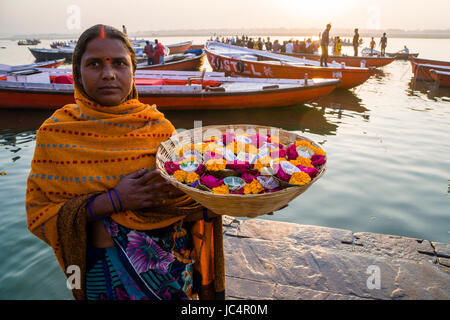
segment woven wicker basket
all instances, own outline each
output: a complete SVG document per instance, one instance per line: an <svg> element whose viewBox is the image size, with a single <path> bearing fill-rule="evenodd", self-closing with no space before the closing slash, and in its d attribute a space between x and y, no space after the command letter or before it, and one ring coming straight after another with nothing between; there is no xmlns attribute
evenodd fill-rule
<svg viewBox="0 0 450 320"><path fill-rule="evenodd" d="M226 195L216 194L194 188L179 182L165 171L164 163L172 160L173 151L176 146L175 142L182 139L183 143L197 143L206 140L210 134L208 134L212 129L223 134L227 132L245 133L249 132L256 133L264 130L268 133L272 133L276 130L281 143L285 145L292 143L299 140L306 140L316 147L320 147L311 140L291 132L271 127L255 125L244 125L223 125L207 126L181 132L161 144L156 155L156 166L160 171L163 178L201 204L215 213L239 217L252 217L273 212L278 210L286 205L295 198L304 192L323 175L326 169L326 163L319 170L319 174L306 185L302 186L289 187L276 192L253 195L240 195L232 194Z"/></svg>

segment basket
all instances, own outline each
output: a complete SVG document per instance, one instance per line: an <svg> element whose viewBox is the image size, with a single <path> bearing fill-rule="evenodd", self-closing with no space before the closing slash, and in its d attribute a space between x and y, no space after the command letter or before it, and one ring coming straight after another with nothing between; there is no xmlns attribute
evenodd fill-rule
<svg viewBox="0 0 450 320"><path fill-rule="evenodd" d="M273 212L285 207L289 202L303 193L315 182L323 175L326 169L326 162L322 167L318 168L319 172L307 185L301 186L292 186L273 193L253 194L247 195L229 194L225 195L212 193L194 188L179 182L166 171L164 164L167 161L171 161L174 148L176 148L176 141L183 139L184 143L188 143L200 142L211 136L208 132L220 132L224 134L227 132L246 133L250 132L255 133L263 131L270 133L276 130L280 141L284 146L299 140L306 140L316 147L321 147L309 139L294 133L273 127L254 125L240 124L242 125L221 125L207 126L184 131L173 136L161 144L157 152L156 159L156 167L161 172L161 176L171 184L185 193L202 205L217 214L239 217L252 217Z"/></svg>

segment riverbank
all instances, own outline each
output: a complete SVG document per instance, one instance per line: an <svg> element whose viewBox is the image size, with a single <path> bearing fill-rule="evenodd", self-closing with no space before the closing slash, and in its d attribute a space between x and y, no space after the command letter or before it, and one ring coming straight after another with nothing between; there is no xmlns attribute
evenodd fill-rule
<svg viewBox="0 0 450 320"><path fill-rule="evenodd" d="M224 241L226 265L226 287L227 299L321 300L352 299L381 299L388 300L397 299L414 300L431 299L450 299L450 244L399 236L362 232L355 233L349 230L271 221L259 219L239 220L229 217L224 217Z"/></svg>

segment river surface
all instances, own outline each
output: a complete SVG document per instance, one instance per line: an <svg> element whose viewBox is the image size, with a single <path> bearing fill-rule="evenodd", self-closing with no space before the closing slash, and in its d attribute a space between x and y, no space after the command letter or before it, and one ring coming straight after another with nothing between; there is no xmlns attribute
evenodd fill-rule
<svg viewBox="0 0 450 320"><path fill-rule="evenodd" d="M290 203L288 207L264 219L347 229L357 232L375 232L450 243L450 89L435 89L430 83L413 83L410 63L406 61L395 61L389 65L380 69L364 84L351 90L340 90L314 102L277 109L229 111L200 111L166 112L166 117L178 128L192 128L195 120L201 120L203 125L248 123L273 126L296 132L321 144L328 156L327 170L324 176L306 192ZM27 177L35 145L35 133L42 122L51 115L53 111L0 110L0 172L7 171L0 179L0 299L71 299L71 294L65 285L65 278L50 248L27 230L24 203ZM418 39L389 39L388 52L400 50L406 44L412 52L419 52L422 58L450 60L450 40ZM35 62L26 46L17 46L17 41L0 40L0 64L23 64ZM203 44L207 37L168 37L159 39L162 43L169 44L190 40ZM37 47L49 47L50 40L46 40ZM344 46L344 52L350 53L351 48ZM290 37L272 37L284 41Z"/></svg>

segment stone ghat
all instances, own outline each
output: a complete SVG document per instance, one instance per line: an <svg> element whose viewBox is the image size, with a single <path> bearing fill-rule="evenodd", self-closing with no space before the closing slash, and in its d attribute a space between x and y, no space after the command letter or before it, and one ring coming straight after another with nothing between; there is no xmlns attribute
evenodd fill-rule
<svg viewBox="0 0 450 320"><path fill-rule="evenodd" d="M385 300L400 299L416 300L429 299L450 299L450 244L431 242L427 240L364 232L354 233L348 230L271 221L261 219L239 220L224 215L224 242L226 265L226 299L237 299L313 300L320 299L381 299Z"/></svg>

